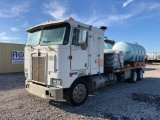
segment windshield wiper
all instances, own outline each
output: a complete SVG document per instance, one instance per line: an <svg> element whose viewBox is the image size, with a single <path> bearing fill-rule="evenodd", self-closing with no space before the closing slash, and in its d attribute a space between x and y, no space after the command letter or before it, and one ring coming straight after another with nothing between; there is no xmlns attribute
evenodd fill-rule
<svg viewBox="0 0 160 120"><path fill-rule="evenodd" d="M48 46L48 48L52 51L52 50L56 52L55 49L49 46L50 45L50 42L52 42L52 41L48 41L48 40L47 41L43 41L44 43L46 43L47 46ZM49 43L49 44L48 44Z"/></svg>
<svg viewBox="0 0 160 120"><path fill-rule="evenodd" d="M26 45L32 48L33 49L34 49L33 45Z"/></svg>
<svg viewBox="0 0 160 120"><path fill-rule="evenodd" d="M42 42L49 43L53 41L50 41L46 40L48 41L44 41Z"/></svg>
<svg viewBox="0 0 160 120"><path fill-rule="evenodd" d="M34 50L34 46L32 45L25 45L30 47L30 50L29 49L27 50L32 51Z"/></svg>

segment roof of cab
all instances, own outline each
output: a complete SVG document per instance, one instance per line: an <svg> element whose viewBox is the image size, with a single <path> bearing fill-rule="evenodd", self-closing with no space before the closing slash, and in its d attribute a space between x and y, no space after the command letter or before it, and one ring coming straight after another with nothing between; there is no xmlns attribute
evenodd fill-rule
<svg viewBox="0 0 160 120"><path fill-rule="evenodd" d="M86 28L88 28L93 27L91 28L97 31L97 33L103 33L104 31L103 30L96 27L94 27L91 25L89 25L76 21L71 17L67 18L69 19L63 20L50 20L45 22L32 27L26 30L27 32L31 32L35 30L43 28L44 26L46 26L44 27L49 26L53 24L69 23L72 23L72 25L77 25L77 24Z"/></svg>
<svg viewBox="0 0 160 120"><path fill-rule="evenodd" d="M26 30L28 32L32 31L36 29L41 28L45 26L57 23L67 22L69 20L59 20L53 21L55 20L50 20L48 21L47 21L32 27Z"/></svg>

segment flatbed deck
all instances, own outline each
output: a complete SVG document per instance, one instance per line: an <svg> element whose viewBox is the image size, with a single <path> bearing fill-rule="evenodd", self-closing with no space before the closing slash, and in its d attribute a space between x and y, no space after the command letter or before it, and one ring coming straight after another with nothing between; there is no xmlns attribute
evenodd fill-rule
<svg viewBox="0 0 160 120"><path fill-rule="evenodd" d="M124 68L118 68L105 70L105 72L110 73L114 73L123 72L129 70L140 68L144 68L146 66L145 62L125 62L124 64Z"/></svg>

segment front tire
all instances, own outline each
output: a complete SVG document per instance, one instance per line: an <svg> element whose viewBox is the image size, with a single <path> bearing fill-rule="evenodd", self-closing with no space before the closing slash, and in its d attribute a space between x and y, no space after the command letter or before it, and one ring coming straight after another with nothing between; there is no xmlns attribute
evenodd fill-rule
<svg viewBox="0 0 160 120"><path fill-rule="evenodd" d="M66 101L70 104L74 106L78 106L82 104L87 100L88 96L88 86L86 82L82 79L78 79L74 82L73 83L68 91L67 95L65 96L67 96Z"/></svg>

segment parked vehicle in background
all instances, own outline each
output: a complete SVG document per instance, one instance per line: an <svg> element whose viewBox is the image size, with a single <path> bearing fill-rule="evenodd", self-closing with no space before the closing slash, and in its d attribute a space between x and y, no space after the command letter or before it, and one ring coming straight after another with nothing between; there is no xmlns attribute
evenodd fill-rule
<svg viewBox="0 0 160 120"><path fill-rule="evenodd" d="M145 49L141 46L136 43L131 43L121 42L115 43L112 49L104 50L105 41L104 40L105 37L104 34L106 27L102 26L98 28L78 22L71 18L66 20L56 21L48 21L28 29L28 36L26 45L25 50L25 73L26 81L25 86L27 90L32 94L36 95L45 99L52 99L57 100L66 99L67 102L75 106L83 104L86 100L89 94L94 94L94 90L104 86L112 84L117 81L123 81L127 79L131 82L135 82L143 79L143 67L145 67Z"/></svg>
<svg viewBox="0 0 160 120"><path fill-rule="evenodd" d="M149 62L159 62L160 60L160 52L147 52L146 55L146 60Z"/></svg>

